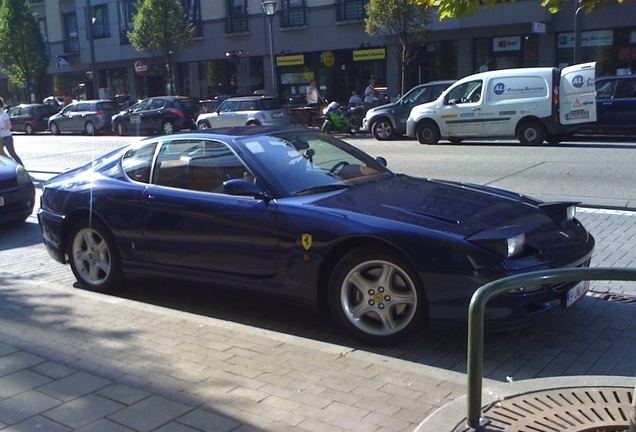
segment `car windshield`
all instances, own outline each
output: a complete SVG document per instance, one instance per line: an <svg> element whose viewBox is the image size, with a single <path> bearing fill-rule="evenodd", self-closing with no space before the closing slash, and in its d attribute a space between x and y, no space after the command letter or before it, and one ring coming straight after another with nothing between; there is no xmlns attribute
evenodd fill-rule
<svg viewBox="0 0 636 432"><path fill-rule="evenodd" d="M349 187L360 184L379 180L394 175L387 168L366 154L344 142L324 134L307 132L289 132L268 136L264 135L241 138L236 142L256 167L258 172L263 173L264 181L268 183L283 196L296 196Z"/></svg>

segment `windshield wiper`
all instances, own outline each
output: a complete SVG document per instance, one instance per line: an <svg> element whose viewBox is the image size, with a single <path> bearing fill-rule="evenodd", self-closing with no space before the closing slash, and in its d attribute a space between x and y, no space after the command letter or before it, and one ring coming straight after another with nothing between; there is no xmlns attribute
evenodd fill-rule
<svg viewBox="0 0 636 432"><path fill-rule="evenodd" d="M351 187L350 185L343 183L335 183L333 184L319 185L297 191L292 194L295 196L304 195L314 193L324 192L333 190L344 189Z"/></svg>

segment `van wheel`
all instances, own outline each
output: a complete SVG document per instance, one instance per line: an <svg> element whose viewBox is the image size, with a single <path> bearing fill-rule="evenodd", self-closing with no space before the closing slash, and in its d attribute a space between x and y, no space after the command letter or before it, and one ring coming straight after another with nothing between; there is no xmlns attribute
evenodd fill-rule
<svg viewBox="0 0 636 432"><path fill-rule="evenodd" d="M542 144L546 137L546 133L543 125L539 122L534 120L525 122L519 127L517 136L519 140L522 145L538 145Z"/></svg>
<svg viewBox="0 0 636 432"><path fill-rule="evenodd" d="M439 130L437 126L434 122L430 121L426 121L417 127L416 136L420 144L427 144L432 145L437 144L440 138L440 134Z"/></svg>

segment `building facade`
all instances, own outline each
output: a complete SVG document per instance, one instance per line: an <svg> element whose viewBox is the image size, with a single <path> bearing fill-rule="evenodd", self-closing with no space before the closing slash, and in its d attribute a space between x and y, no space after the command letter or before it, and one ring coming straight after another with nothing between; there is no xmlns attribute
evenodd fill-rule
<svg viewBox="0 0 636 432"><path fill-rule="evenodd" d="M271 22L263 11L261 0L181 0L196 35L193 45L176 52L175 93L203 99L238 94L249 94L259 90L301 103L309 80L316 79L322 95L331 100L346 100L353 90L361 92L372 77L378 86L387 86L389 96L397 96L400 88L400 70L395 47L364 33L365 0L276 0L276 11ZM30 0L32 11L37 16L50 53L49 80L44 91L48 94L66 92L78 99L98 97L136 100L143 97L168 93L164 60L136 51L128 41L127 32L133 29L136 0ZM520 0L498 4L494 9L481 9L471 17L439 21L434 15L428 31L428 41L420 47L415 59L407 69L406 88L431 80L459 78L478 71L527 66L561 66L573 63L574 45L575 2L567 2L559 13L552 15L536 0ZM603 9L582 16L581 61L596 61L601 75L636 73L636 3L630 2L620 5L614 2ZM6 80L0 80L0 89L13 103L22 102L19 92L10 88Z"/></svg>

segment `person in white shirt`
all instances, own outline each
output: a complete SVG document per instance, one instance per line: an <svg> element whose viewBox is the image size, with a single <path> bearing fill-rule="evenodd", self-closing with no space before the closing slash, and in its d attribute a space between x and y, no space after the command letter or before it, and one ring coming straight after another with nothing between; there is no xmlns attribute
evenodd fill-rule
<svg viewBox="0 0 636 432"><path fill-rule="evenodd" d="M12 159L19 164L23 165L21 160L16 153L14 147L13 138L11 132L11 124L10 119L8 113L4 110L5 105L4 101L2 97L0 97L0 128L1 126L0 137L2 138L2 142L7 151Z"/></svg>
<svg viewBox="0 0 636 432"><path fill-rule="evenodd" d="M369 106L371 106L374 104L375 88L375 80L370 78L369 83L369 84L366 88L364 94L364 103Z"/></svg>
<svg viewBox="0 0 636 432"><path fill-rule="evenodd" d="M309 84L309 85L306 90L306 92L307 102L308 106L317 106L321 98L320 93L319 93L317 88L316 87L316 82L313 78Z"/></svg>

